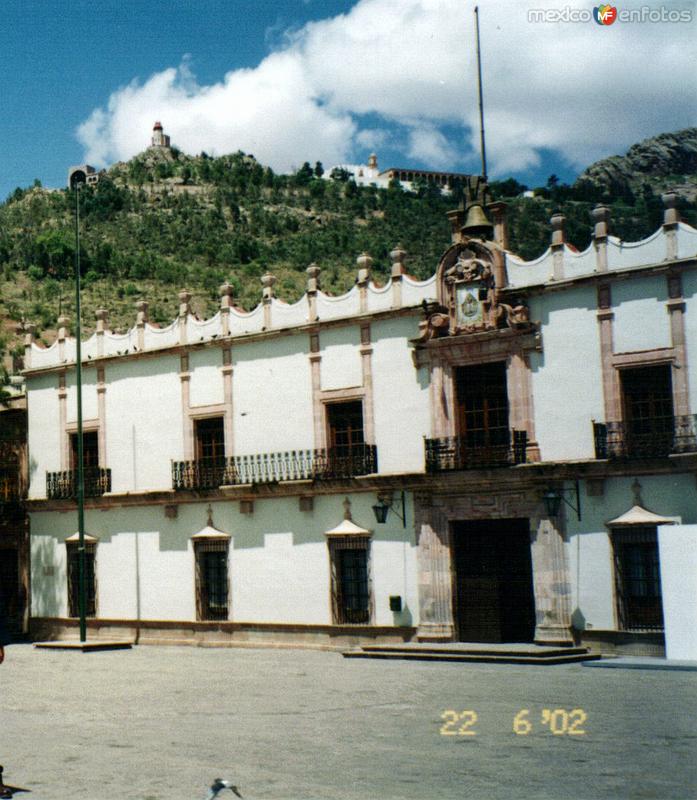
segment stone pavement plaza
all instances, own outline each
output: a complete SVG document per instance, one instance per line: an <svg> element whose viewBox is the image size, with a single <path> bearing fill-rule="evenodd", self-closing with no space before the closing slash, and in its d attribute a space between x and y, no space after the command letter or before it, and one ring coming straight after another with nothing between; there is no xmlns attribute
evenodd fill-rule
<svg viewBox="0 0 697 800"><path fill-rule="evenodd" d="M7 783L32 790L27 800L101 799L114 800L200 800L215 776L234 780L246 800L278 799L449 798L564 800L697 798L697 673L585 668L581 665L531 666L344 660L337 652L139 646L130 651L87 653L38 651L28 645L12 645L0 670L0 758Z"/></svg>

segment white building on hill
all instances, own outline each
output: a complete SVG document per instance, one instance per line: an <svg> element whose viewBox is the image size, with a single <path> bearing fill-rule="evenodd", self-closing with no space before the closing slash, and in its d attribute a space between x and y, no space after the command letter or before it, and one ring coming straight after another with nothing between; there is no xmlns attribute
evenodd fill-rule
<svg viewBox="0 0 697 800"><path fill-rule="evenodd" d="M221 287L221 311L203 322L191 315L188 292L181 292L179 316L165 329L149 324L146 302L139 303L137 321L127 335L112 334L100 310L96 333L83 344L84 447L87 481L88 580L91 635L137 634L140 641L341 645L370 641L581 642L605 649L680 655L695 616L692 572L697 538L697 444L694 425L697 382L697 231L677 221L673 195L666 195L665 225L643 242L623 243L608 234L608 209L597 207L594 239L587 251L578 254L564 243L563 217L554 216L551 249L530 263L506 252L503 204L489 204L494 232L478 204L452 213L453 239L430 280L415 281L406 274L404 251L392 251L391 280L383 287L371 281L371 258L360 256L356 286L339 298L321 292L317 266L308 267L307 294L290 306L274 297L274 277L264 276L262 303L248 314L234 308L229 285ZM29 419L32 617L36 635L66 636L76 625L75 461L76 445L75 343L63 318L57 341L46 350L27 337L25 369Z"/></svg>

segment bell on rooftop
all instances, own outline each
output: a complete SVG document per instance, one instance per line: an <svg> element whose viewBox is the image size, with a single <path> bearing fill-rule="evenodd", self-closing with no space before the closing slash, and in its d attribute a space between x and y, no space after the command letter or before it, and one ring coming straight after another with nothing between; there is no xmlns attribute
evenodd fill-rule
<svg viewBox="0 0 697 800"><path fill-rule="evenodd" d="M493 229L493 225L489 220L484 211L481 205L477 204L470 205L465 222L461 229L462 233L473 238L480 238L484 239L491 236Z"/></svg>

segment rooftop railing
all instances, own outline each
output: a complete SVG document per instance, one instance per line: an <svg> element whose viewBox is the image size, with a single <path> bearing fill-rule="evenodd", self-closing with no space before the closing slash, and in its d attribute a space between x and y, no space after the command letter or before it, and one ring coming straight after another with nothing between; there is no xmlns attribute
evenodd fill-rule
<svg viewBox="0 0 697 800"><path fill-rule="evenodd" d="M641 420L642 427L628 426L622 422L593 423L595 454L596 459L639 458L667 457L672 454L689 453L697 453L697 415L681 415L667 420L663 418L646 418Z"/></svg>
<svg viewBox="0 0 697 800"><path fill-rule="evenodd" d="M468 437L447 437L425 440L426 462L426 470L430 473L454 470L469 470L502 467L525 463L527 447L527 431L511 430L510 443L496 444L476 444Z"/></svg>
<svg viewBox="0 0 697 800"><path fill-rule="evenodd" d="M68 471L46 472L46 486L48 499L76 499L78 492L78 471L73 469ZM111 491L111 470L107 468L98 468L90 467L84 469L84 497L94 497L102 495Z"/></svg>
<svg viewBox="0 0 697 800"><path fill-rule="evenodd" d="M174 490L191 490L214 489L224 485L236 485L274 483L283 481L343 479L377 472L377 449L375 445L354 445L349 448L301 450L172 462L172 477Z"/></svg>

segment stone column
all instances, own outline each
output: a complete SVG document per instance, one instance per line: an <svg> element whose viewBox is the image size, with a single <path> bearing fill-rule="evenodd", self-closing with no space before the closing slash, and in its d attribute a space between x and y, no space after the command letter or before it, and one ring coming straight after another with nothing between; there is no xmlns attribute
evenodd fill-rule
<svg viewBox="0 0 697 800"><path fill-rule="evenodd" d="M551 248L553 259L553 271L552 278L555 280L561 280L564 276L564 252L565 240L564 227L565 217L560 213L556 213L549 219L552 226L552 233Z"/></svg>
<svg viewBox="0 0 697 800"><path fill-rule="evenodd" d="M691 414L689 396L688 363L684 316L686 307L683 295L681 277L680 273L675 272L668 275L668 292L667 311L670 316L671 342L676 354L676 358L672 368L672 378L674 413L676 417L685 417Z"/></svg>
<svg viewBox="0 0 697 800"><path fill-rule="evenodd" d="M106 391L105 370L103 366L97 367L97 382L98 418L99 422L98 435L98 448L99 466L106 469L108 466L106 455L106 406L105 397Z"/></svg>
<svg viewBox="0 0 697 800"><path fill-rule="evenodd" d="M392 294L392 308L400 308L402 304L402 287L403 277L406 272L405 262L406 252L399 244L389 254L392 261L391 268Z"/></svg>
<svg viewBox="0 0 697 800"><path fill-rule="evenodd" d="M320 338L319 329L311 332L309 336L310 344L309 363L310 361L312 391L314 444L315 449L324 449L326 446L326 433L324 417L324 411L321 399L321 365Z"/></svg>
<svg viewBox="0 0 697 800"><path fill-rule="evenodd" d="M271 328L272 324L272 301L274 296L273 287L276 281L276 277L268 272L261 279L263 288L262 291L262 297L264 320L264 328L267 329Z"/></svg>
<svg viewBox="0 0 697 800"><path fill-rule="evenodd" d="M225 411L224 416L225 456L230 457L234 455L233 432L233 378L232 351L230 347L224 347L222 351L222 365L221 370L223 378L224 398Z"/></svg>
<svg viewBox="0 0 697 800"><path fill-rule="evenodd" d="M365 251L357 259L358 270L357 283L359 290L359 302L360 313L366 313L368 310L368 303L367 292L368 286L371 276L371 271L373 260Z"/></svg>
<svg viewBox="0 0 697 800"><path fill-rule="evenodd" d="M596 270L599 272L606 272L608 268L607 253L607 240L609 228L610 209L602 205L598 205L593 209L592 214L594 221L594 244L596 252Z"/></svg>
<svg viewBox="0 0 697 800"><path fill-rule="evenodd" d="M138 348L141 352L145 347L145 327L148 321L148 302L143 300L136 302L137 315L136 318L136 324Z"/></svg>
<svg viewBox="0 0 697 800"><path fill-rule="evenodd" d="M452 575L450 541L447 519L425 494L419 494L415 499L419 601L419 622L417 637L419 641L452 641L455 635L452 608Z"/></svg>
<svg viewBox="0 0 697 800"><path fill-rule="evenodd" d="M562 534L548 518L533 519L531 521L531 549L536 616L535 642L539 644L560 645L573 645L573 636L571 630L571 585L566 561Z"/></svg>
<svg viewBox="0 0 697 800"><path fill-rule="evenodd" d="M60 455L61 471L67 471L70 467L70 443L69 436L67 432L67 397L66 374L63 370L58 376L59 425L61 441Z"/></svg>
<svg viewBox="0 0 697 800"><path fill-rule="evenodd" d="M194 451L192 422L189 417L190 403L190 383L189 360L188 354L182 354L180 357L180 370L179 374L181 386L181 401L183 425L183 442L184 460L193 460L195 456Z"/></svg>
<svg viewBox="0 0 697 800"><path fill-rule="evenodd" d="M226 282L219 287L221 319L221 336L228 336L230 333L230 311L233 304L233 286Z"/></svg>
<svg viewBox="0 0 697 800"><path fill-rule="evenodd" d="M613 337L613 327L614 313L612 309L611 288L610 284L603 284L598 287L598 304L597 319L599 324L601 369L603 380L603 391L605 414L605 422L618 422L622 419L618 374L612 363L612 358L614 350Z"/></svg>
<svg viewBox="0 0 697 800"><path fill-rule="evenodd" d="M360 349L362 369L362 381L365 392L363 402L365 439L370 444L375 444L374 406L373 395L372 364L372 355L373 349L371 343L371 333L369 324L361 326L361 342Z"/></svg>
<svg viewBox="0 0 697 800"><path fill-rule="evenodd" d="M674 260L678 258L677 235L677 229L680 218L677 207L678 195L674 192L667 192L662 195L662 200L664 204L664 217L663 228L666 235L666 256L667 260Z"/></svg>
<svg viewBox="0 0 697 800"><path fill-rule="evenodd" d="M308 321L314 322L318 319L317 310L317 294L320 288L319 283L320 268L317 264L311 263L306 270L307 277Z"/></svg>

